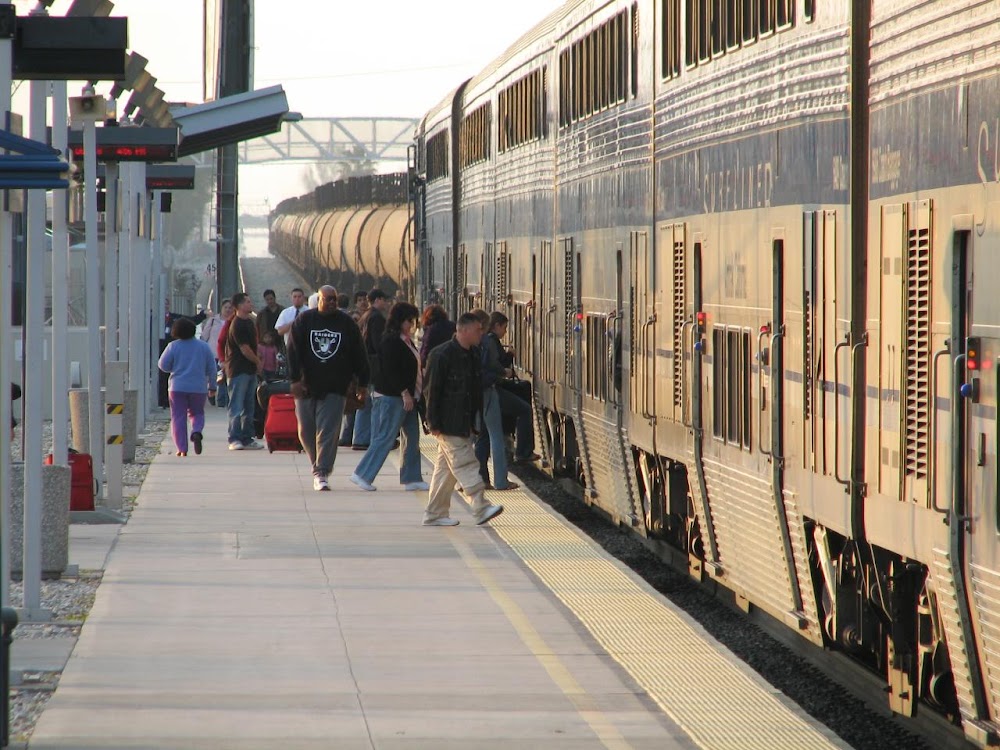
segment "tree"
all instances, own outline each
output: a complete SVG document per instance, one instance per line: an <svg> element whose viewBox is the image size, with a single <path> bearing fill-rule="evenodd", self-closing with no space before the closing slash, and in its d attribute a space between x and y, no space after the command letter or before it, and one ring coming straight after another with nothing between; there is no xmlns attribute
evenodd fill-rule
<svg viewBox="0 0 1000 750"><path fill-rule="evenodd" d="M330 161L310 163L302 172L302 182L305 192L310 192L321 185L358 176L371 175L375 173L375 164L368 155L365 148L359 144L350 144L337 148L337 159Z"/></svg>

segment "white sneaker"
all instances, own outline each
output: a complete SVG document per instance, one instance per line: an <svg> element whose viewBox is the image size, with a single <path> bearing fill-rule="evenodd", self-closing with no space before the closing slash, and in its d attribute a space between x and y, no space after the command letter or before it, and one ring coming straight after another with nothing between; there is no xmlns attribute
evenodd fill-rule
<svg viewBox="0 0 1000 750"><path fill-rule="evenodd" d="M503 505L495 504L486 508L479 517L476 522L476 525L483 525L503 512Z"/></svg>
<svg viewBox="0 0 1000 750"><path fill-rule="evenodd" d="M244 448L243 444L238 441L234 441L229 444L229 450L232 451L243 450Z"/></svg>
<svg viewBox="0 0 1000 750"><path fill-rule="evenodd" d="M426 519L423 521L423 525L428 526L442 526L447 527L456 526L460 523L458 520L447 517L440 517L433 519Z"/></svg>
<svg viewBox="0 0 1000 750"><path fill-rule="evenodd" d="M313 480L313 487L314 491L330 491L330 489L327 478L316 476Z"/></svg>
<svg viewBox="0 0 1000 750"><path fill-rule="evenodd" d="M244 449L249 450L259 450L265 448L262 444L255 441L256 440L252 440L243 446Z"/></svg>
<svg viewBox="0 0 1000 750"><path fill-rule="evenodd" d="M375 491L376 489L373 485L369 483L355 473L351 475L350 480L353 484L366 491Z"/></svg>
<svg viewBox="0 0 1000 750"><path fill-rule="evenodd" d="M429 484L424 481L418 481L416 482L409 482L404 485L404 489L407 491L425 491L429 490Z"/></svg>

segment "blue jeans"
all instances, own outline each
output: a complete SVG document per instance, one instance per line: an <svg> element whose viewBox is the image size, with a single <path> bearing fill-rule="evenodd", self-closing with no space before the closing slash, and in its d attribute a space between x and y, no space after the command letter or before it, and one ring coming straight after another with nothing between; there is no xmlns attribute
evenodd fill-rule
<svg viewBox="0 0 1000 750"><path fill-rule="evenodd" d="M510 415L516 417L516 436L515 459L524 459L530 457L534 452L534 434L532 420L532 409L529 403L515 394L501 387L496 387L496 391L499 400L501 415Z"/></svg>
<svg viewBox="0 0 1000 750"><path fill-rule="evenodd" d="M354 472L367 482L372 483L385 462L402 427L402 440L401 445L403 458L400 469L400 484L422 481L421 460L419 449L419 417L415 408L409 412L404 411L402 397L382 396L373 399L372 422L374 426L369 446Z"/></svg>
<svg viewBox="0 0 1000 750"><path fill-rule="evenodd" d="M484 424L475 445L475 454L480 463L480 473L485 480L487 459L492 455L493 461L493 486L498 489L505 489L508 485L508 470L505 439L503 431L501 410L499 397L495 386L483 390L483 418Z"/></svg>
<svg viewBox="0 0 1000 750"><path fill-rule="evenodd" d="M229 404L229 392L227 380L224 374L222 381L217 383L216 406L220 408L227 408Z"/></svg>
<svg viewBox="0 0 1000 750"><path fill-rule="evenodd" d="M254 434L254 426L253 421L256 402L255 398L257 381L255 374L239 374L229 379L229 443L238 442L246 445L253 441Z"/></svg>
<svg viewBox="0 0 1000 750"><path fill-rule="evenodd" d="M365 446L370 445L373 427L372 422L372 400L371 395L372 391L369 387L366 393L365 404L363 408L356 411L353 436L353 444Z"/></svg>

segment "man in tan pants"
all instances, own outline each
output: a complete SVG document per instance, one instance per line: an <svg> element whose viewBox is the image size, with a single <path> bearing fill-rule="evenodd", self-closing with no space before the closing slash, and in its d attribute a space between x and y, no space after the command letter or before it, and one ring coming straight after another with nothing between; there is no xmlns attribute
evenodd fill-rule
<svg viewBox="0 0 1000 750"><path fill-rule="evenodd" d="M478 526L502 513L503 506L491 504L484 498L485 485L479 473L479 463L473 451L472 434L476 416L481 408L480 357L478 346L482 333L478 317L468 312L459 317L454 339L433 349L428 360L428 381L424 389L427 405L427 424L438 443L438 454L435 461L423 523L429 526L455 526L460 522L449 516L451 497L457 483L470 505Z"/></svg>

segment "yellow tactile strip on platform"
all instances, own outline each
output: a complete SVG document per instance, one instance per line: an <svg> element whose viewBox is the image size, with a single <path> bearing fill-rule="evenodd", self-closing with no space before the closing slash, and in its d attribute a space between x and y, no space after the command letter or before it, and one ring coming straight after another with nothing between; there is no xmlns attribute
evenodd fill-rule
<svg viewBox="0 0 1000 750"><path fill-rule="evenodd" d="M603 648L611 655L663 710L699 746L708 750L846 748L829 732L811 725L801 714L787 706L761 678L754 678L734 663L735 658L714 641L618 567L593 542L520 490L501 493L505 511L490 527L518 554L541 581L569 608ZM437 446L431 441L421 441L425 454L432 458Z"/></svg>

